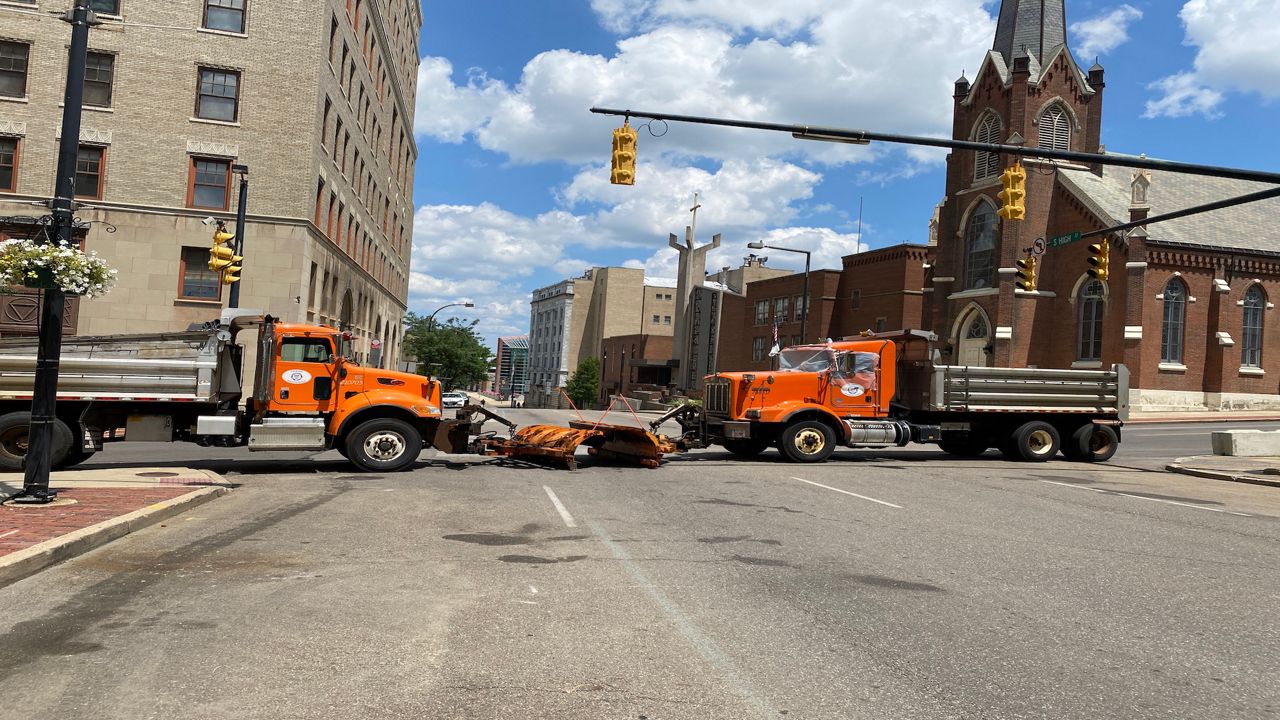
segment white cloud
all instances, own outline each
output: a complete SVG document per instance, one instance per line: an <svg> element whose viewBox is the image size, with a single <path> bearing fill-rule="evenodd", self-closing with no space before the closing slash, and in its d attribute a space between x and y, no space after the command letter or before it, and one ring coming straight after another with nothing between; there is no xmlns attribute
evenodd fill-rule
<svg viewBox="0 0 1280 720"><path fill-rule="evenodd" d="M1108 53L1129 40L1128 30L1130 25L1143 17L1142 11L1128 4L1124 4L1102 15L1071 24L1070 29L1076 39L1075 48L1079 56L1088 62L1091 57Z"/></svg>
<svg viewBox="0 0 1280 720"><path fill-rule="evenodd" d="M1198 48L1193 69L1164 78L1149 86L1164 93L1161 97L1147 103L1146 117L1178 117L1197 113L1210 117L1221 116L1219 108L1228 91L1259 94L1265 99L1280 99L1280 54L1275 53L1280 44L1280 23L1276 19L1280 4L1275 0L1187 0L1180 12L1186 33L1185 43Z"/></svg>
<svg viewBox="0 0 1280 720"><path fill-rule="evenodd" d="M499 84L475 71L464 83L451 80L447 61L427 57L419 70L418 132L449 142L470 136L481 146L523 163L557 161L581 164L602 158L608 149L608 131L618 120L588 114L590 106L616 107L821 125L890 128L903 133L947 133L951 117L951 79L983 54L995 28L991 16L972 0L938 0L927 7L873 0L797 0L789 4L719 0L650 0L636 4L619 0L596 0L594 7L604 21L618 18L619 28L644 27L645 33L620 40L612 57L562 50L545 51L528 61L516 85ZM864 162L888 151L843 145L797 142L785 134L673 124L663 138L641 134L640 158L661 154L719 159L784 155L831 163ZM769 30L787 37L738 37L743 29Z"/></svg>
<svg viewBox="0 0 1280 720"><path fill-rule="evenodd" d="M1186 72L1166 77L1149 85L1147 89L1160 90L1161 97L1147 102L1144 117L1149 118L1166 117L1175 118L1198 114L1210 119L1221 117L1222 113L1217 110L1224 98L1222 93L1202 85L1195 73Z"/></svg>

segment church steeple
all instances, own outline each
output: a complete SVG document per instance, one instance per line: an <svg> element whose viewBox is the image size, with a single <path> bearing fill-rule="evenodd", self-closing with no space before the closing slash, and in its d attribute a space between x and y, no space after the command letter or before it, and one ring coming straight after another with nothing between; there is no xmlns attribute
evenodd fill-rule
<svg viewBox="0 0 1280 720"><path fill-rule="evenodd" d="M1001 54L1007 66L1012 66L1014 59L1029 54L1039 64L1047 60L1046 55L1059 46L1066 44L1065 0L1002 0L994 46L993 50Z"/></svg>

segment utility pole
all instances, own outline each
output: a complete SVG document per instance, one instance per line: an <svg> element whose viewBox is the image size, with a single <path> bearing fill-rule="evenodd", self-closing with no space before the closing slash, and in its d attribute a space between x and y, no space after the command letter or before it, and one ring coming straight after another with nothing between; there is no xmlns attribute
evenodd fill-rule
<svg viewBox="0 0 1280 720"><path fill-rule="evenodd" d="M237 220L235 238L235 248L234 255L244 256L244 241L246 221L246 214L249 183L248 179L249 169L247 165L236 164L231 166L232 173L240 177L240 181L237 208ZM241 281L237 279L230 287L228 303L228 308L234 309L239 307Z"/></svg>
<svg viewBox="0 0 1280 720"><path fill-rule="evenodd" d="M40 314L39 335L27 453L25 457L23 489L12 502L27 504L46 504L56 499L57 493L49 488L54 423L58 422L55 409L66 299L64 291L59 287L44 289ZM76 169L79 144L89 28L99 24L87 0L75 0L75 5L61 18L72 25L64 98L64 104L54 197L51 204L56 241L64 246L73 243Z"/></svg>

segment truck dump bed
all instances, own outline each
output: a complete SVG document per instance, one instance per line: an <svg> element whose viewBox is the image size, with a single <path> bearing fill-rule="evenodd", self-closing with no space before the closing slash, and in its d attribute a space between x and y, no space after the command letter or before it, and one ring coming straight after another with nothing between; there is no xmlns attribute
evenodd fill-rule
<svg viewBox="0 0 1280 720"><path fill-rule="evenodd" d="M965 412L1010 412L1071 413L1111 415L1122 421L1127 420L1129 408L1129 377L1127 367L1117 365L1108 370L1069 370L932 365L929 370L924 409L932 411Z"/></svg>

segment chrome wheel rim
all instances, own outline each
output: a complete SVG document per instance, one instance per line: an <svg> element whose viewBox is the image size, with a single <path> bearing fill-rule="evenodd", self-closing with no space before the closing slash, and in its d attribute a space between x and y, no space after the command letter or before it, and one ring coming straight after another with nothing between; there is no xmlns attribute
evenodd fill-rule
<svg viewBox="0 0 1280 720"><path fill-rule="evenodd" d="M1111 448L1111 442L1109 436L1104 432L1100 430L1096 430L1091 433L1088 446L1091 453L1097 455L1105 454Z"/></svg>
<svg viewBox="0 0 1280 720"><path fill-rule="evenodd" d="M389 431L380 431L372 434L364 441L365 454L370 458L379 461L392 461L404 454L407 445L404 439L400 434Z"/></svg>
<svg viewBox="0 0 1280 720"><path fill-rule="evenodd" d="M795 447L802 453L809 455L816 454L822 452L826 444L826 440L824 436L820 431L813 429L806 429L796 434L794 441Z"/></svg>

